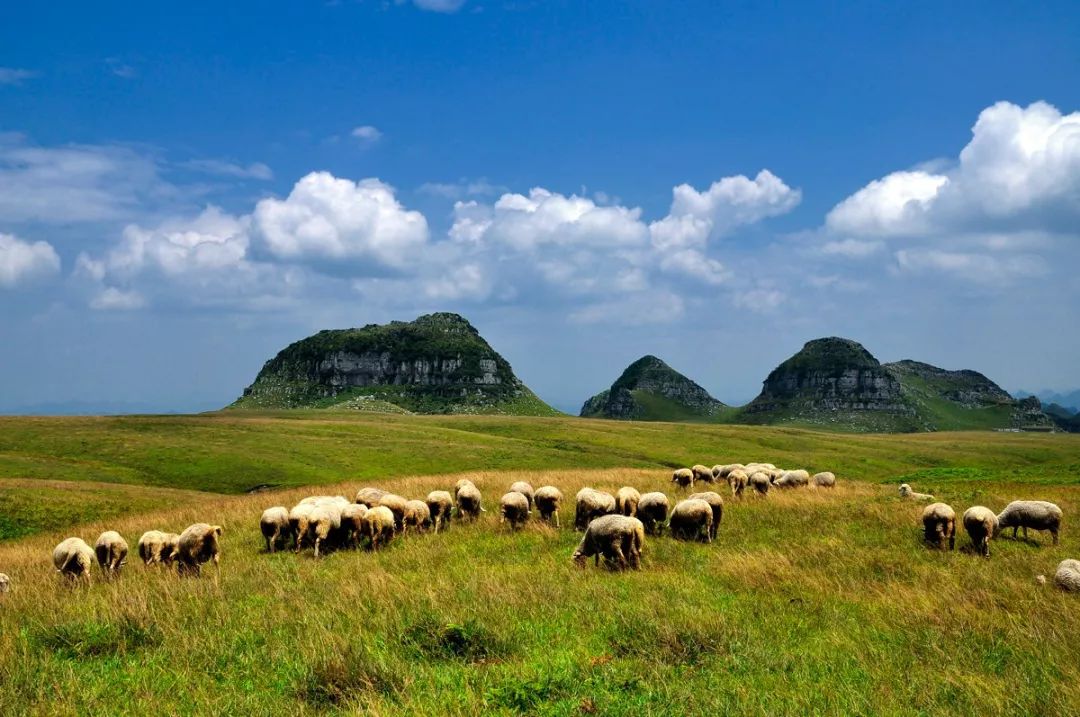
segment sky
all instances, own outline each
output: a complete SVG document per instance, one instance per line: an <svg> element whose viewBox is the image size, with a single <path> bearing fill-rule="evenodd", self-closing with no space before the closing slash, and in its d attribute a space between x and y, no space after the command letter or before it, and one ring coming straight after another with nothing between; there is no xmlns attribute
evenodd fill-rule
<svg viewBox="0 0 1080 717"><path fill-rule="evenodd" d="M146 7L144 3L17 3L0 23L0 411L203 411L232 402L278 349L316 331L454 310L467 317L543 399L572 413L642 354L656 354L730 404L751 400L770 370L812 338L834 335L857 339L882 361L914 358L952 369L976 368L1010 390L1074 389L1080 385L1080 11L1076 2L764 3L516 0L258 1Z"/></svg>

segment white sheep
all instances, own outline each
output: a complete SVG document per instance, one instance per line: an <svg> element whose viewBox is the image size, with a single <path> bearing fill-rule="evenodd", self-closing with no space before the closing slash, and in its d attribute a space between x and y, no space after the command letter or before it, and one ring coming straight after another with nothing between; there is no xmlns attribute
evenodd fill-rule
<svg viewBox="0 0 1080 717"><path fill-rule="evenodd" d="M704 542L711 542L713 515L713 509L706 501L699 499L686 499L678 503L671 512L669 523L672 537L685 540L700 540Z"/></svg>
<svg viewBox="0 0 1080 717"><path fill-rule="evenodd" d="M981 506L975 506L968 509L963 516L964 527L977 551L986 558L990 557L989 541L995 536L998 530L997 516L988 508Z"/></svg>
<svg viewBox="0 0 1080 717"><path fill-rule="evenodd" d="M370 549L375 550L384 545L394 537L395 531L395 523L394 516L390 509L383 506L377 506L368 510L363 519L363 534L369 541Z"/></svg>
<svg viewBox="0 0 1080 717"><path fill-rule="evenodd" d="M95 553L85 541L76 537L66 539L57 545L53 552L53 560L56 570L62 575L73 580L81 579L90 582L90 571L96 559Z"/></svg>
<svg viewBox="0 0 1080 717"><path fill-rule="evenodd" d="M693 471L689 468L681 468L673 471L671 482L675 483L681 488L693 487L694 479L695 479Z"/></svg>
<svg viewBox="0 0 1080 717"><path fill-rule="evenodd" d="M190 526L179 535L178 548L176 556L178 571L181 575L189 574L197 576L201 573L201 564L212 561L217 569L220 569L220 548L219 539L223 532L222 526L199 523Z"/></svg>
<svg viewBox="0 0 1080 717"><path fill-rule="evenodd" d="M518 492L525 496L529 505L529 511L531 512L534 502L535 492L532 486L528 482L522 481L517 481L512 484L509 490L512 492Z"/></svg>
<svg viewBox="0 0 1080 717"><path fill-rule="evenodd" d="M105 531L98 538L95 544L95 554L102 571L109 577L117 576L126 560L129 550L129 546L122 536L117 531Z"/></svg>
<svg viewBox="0 0 1080 717"><path fill-rule="evenodd" d="M712 510L713 516L710 528L710 539L715 540L722 518L724 506L723 498L717 493L712 491L690 494L687 499L699 499L709 504Z"/></svg>
<svg viewBox="0 0 1080 717"><path fill-rule="evenodd" d="M951 551L955 546L956 514L952 507L944 503L933 503L925 508L922 515L922 520L924 528L924 538L927 542L936 545L944 551L946 539L948 543L948 547Z"/></svg>
<svg viewBox="0 0 1080 717"><path fill-rule="evenodd" d="M641 496L639 492L634 487L624 486L618 490L615 497L616 503L616 512L622 515L634 517L636 515Z"/></svg>
<svg viewBox="0 0 1080 717"><path fill-rule="evenodd" d="M286 542L290 533L289 510L282 506L267 508L260 517L260 531L264 538L267 552L274 553L277 548L278 542Z"/></svg>
<svg viewBox="0 0 1080 717"><path fill-rule="evenodd" d="M1066 559L1060 563L1055 574L1055 584L1063 590L1070 592L1080 592L1080 560L1072 559Z"/></svg>
<svg viewBox="0 0 1080 717"><path fill-rule="evenodd" d="M605 515L616 513L616 505L615 498L611 494L586 487L579 491L576 496L575 515L575 529L584 530L593 519Z"/></svg>
<svg viewBox="0 0 1080 717"><path fill-rule="evenodd" d="M563 499L563 495L559 489L553 486L543 486L537 490L534 498L536 506L542 520L553 521L557 529L560 527L559 510Z"/></svg>
<svg viewBox="0 0 1080 717"><path fill-rule="evenodd" d="M595 565L599 565L600 556L604 558L606 564L617 570L628 568L640 569L640 559L644 546L645 538L644 527L641 521L635 518L616 514L612 514L599 517L589 523L582 538L572 556L572 560L579 565L584 566L588 557L595 557Z"/></svg>
<svg viewBox="0 0 1080 717"><path fill-rule="evenodd" d="M138 554L146 566L153 564L170 566L175 559L178 549L179 535L156 530L151 530L145 532L140 538L137 545Z"/></svg>
<svg viewBox="0 0 1080 717"><path fill-rule="evenodd" d="M772 483L776 488L795 488L807 486L809 482L809 475L807 471L802 469L786 471Z"/></svg>
<svg viewBox="0 0 1080 717"><path fill-rule="evenodd" d="M749 486L754 489L756 495L764 497L768 494L769 490L772 485L770 474L761 471L757 471L749 477Z"/></svg>
<svg viewBox="0 0 1080 717"><path fill-rule="evenodd" d="M395 524L395 532L400 534L404 532L404 519L406 510L407 500L399 495L389 493L380 498L377 505L387 507L391 511L394 516Z"/></svg>
<svg viewBox="0 0 1080 717"><path fill-rule="evenodd" d="M429 510L430 517L434 527L434 532L437 534L442 527L449 527L453 504L453 499L449 492L440 490L430 492L427 496L425 501Z"/></svg>
<svg viewBox="0 0 1080 717"><path fill-rule="evenodd" d="M413 499L406 502L403 520L403 535L407 532L410 527L419 532L426 530L431 524L431 513L426 502Z"/></svg>
<svg viewBox="0 0 1080 717"><path fill-rule="evenodd" d="M836 484L836 479L835 474L829 471L825 471L814 474L811 479L811 485L816 488L833 488Z"/></svg>
<svg viewBox="0 0 1080 717"><path fill-rule="evenodd" d="M373 507L379 504L379 500L389 492L375 487L365 487L358 490L354 502L358 504L363 504L369 507Z"/></svg>
<svg viewBox="0 0 1080 717"><path fill-rule="evenodd" d="M749 480L747 473L741 469L736 469L729 472L727 476L727 480L731 489L733 498L741 498L745 489L748 484Z"/></svg>
<svg viewBox="0 0 1080 717"><path fill-rule="evenodd" d="M1051 532L1054 546L1059 543L1059 533L1062 514L1060 507L1053 503L1044 501L1012 501L997 517L999 530L1013 528L1013 539L1017 537L1018 530L1022 528L1026 540L1028 536L1028 529Z"/></svg>
<svg viewBox="0 0 1080 717"><path fill-rule="evenodd" d="M11 579L8 575L4 573L0 573L0 595L10 592L11 586Z"/></svg>
<svg viewBox="0 0 1080 717"><path fill-rule="evenodd" d="M320 549L332 544L341 531L341 514L344 506L334 504L316 505L310 515L308 523L308 540L313 546L315 558L320 557Z"/></svg>
<svg viewBox="0 0 1080 717"><path fill-rule="evenodd" d="M358 548L363 529L363 519L369 509L365 504L353 504L342 507L340 515L341 544Z"/></svg>
<svg viewBox="0 0 1080 717"><path fill-rule="evenodd" d="M456 486L456 502L459 519L464 520L477 520L482 512L486 512L482 505L482 495L478 488L470 481L466 481L467 484Z"/></svg>
<svg viewBox="0 0 1080 717"><path fill-rule="evenodd" d="M637 516L643 523L646 534L662 534L664 526L667 520L670 504L666 494L659 492L650 492L642 495L637 507Z"/></svg>
<svg viewBox="0 0 1080 717"><path fill-rule="evenodd" d="M899 494L901 498L903 498L915 501L934 501L935 497L930 494L919 493L912 490L911 485L904 483L899 486Z"/></svg>
<svg viewBox="0 0 1080 717"><path fill-rule="evenodd" d="M508 523L511 531L517 530L526 523L529 513L529 502L526 496L518 491L510 491L502 496L500 500L500 523Z"/></svg>
<svg viewBox="0 0 1080 717"><path fill-rule="evenodd" d="M693 473L695 482L714 483L714 477L712 469L702 464L696 464L690 468Z"/></svg>

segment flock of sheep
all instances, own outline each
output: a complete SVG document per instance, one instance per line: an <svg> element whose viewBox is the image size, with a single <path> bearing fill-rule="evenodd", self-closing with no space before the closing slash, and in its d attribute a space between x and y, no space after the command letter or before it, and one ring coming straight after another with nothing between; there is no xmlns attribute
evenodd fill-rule
<svg viewBox="0 0 1080 717"><path fill-rule="evenodd" d="M441 490L431 491L424 500L409 499L375 487L360 488L353 501L341 496L311 496L289 509L281 505L266 509L260 517L260 529L268 552L289 548L298 553L309 546L317 558L328 550L365 546L375 551L400 535L449 529L452 518L460 522L474 522L484 511L481 492L471 480L460 479L452 492ZM591 556L615 569L638 569L646 535L662 536L666 528L675 539L714 541L724 512L724 498L714 490L692 493L672 506L663 492L642 493L626 485L613 494L585 487L576 494L574 528L585 532L571 559L581 565ZM741 498L750 487L752 494L763 498L772 490L806 487L831 488L837 484L834 473L779 469L769 462L707 466L701 465L674 470L671 480L680 489L693 489L699 482L712 485L726 482L733 498ZM198 523L177 534L151 530L140 536L137 553L145 565L176 565L180 575L199 575L202 563L219 563L221 526ZM961 520L977 552L989 558L989 541L1004 529L1023 530L1026 539L1028 529L1049 531L1056 546L1063 512L1056 504L1040 501L1013 501L999 515L984 506L970 507ZM68 578L89 581L95 560L107 578L116 576L127 559L129 545L116 530L101 533L93 549L79 537L68 538L55 547L52 560L57 571ZM500 522L513 531L522 527L536 509L540 519L560 528L559 511L564 497L559 489L549 485L535 490L528 482L514 482L499 501ZM934 502L934 496L916 492L906 482L898 488L902 499L931 502L921 514L926 541L942 549L955 547L956 513L947 503ZM1080 591L1080 560L1064 560L1059 567L1054 581L1065 590ZM9 590L10 578L0 572L0 594Z"/></svg>
<svg viewBox="0 0 1080 717"><path fill-rule="evenodd" d="M996 514L986 506L972 506L964 512L961 521L976 551L986 558L990 557L990 541L1003 531L1012 528L1014 540L1022 528L1025 540L1028 536L1028 530L1047 531L1051 534L1054 546L1058 544L1062 513L1060 507L1053 503L1044 501L1020 500L1009 503L1001 512ZM899 486L899 495L907 500L930 502L923 511L922 518L925 540L943 550L955 548L956 526L956 513L952 507L942 502L936 502L933 495L916 492L905 482ZM1060 562L1054 579L1058 586L1067 591L1080 591L1080 561L1070 559ZM1039 582L1045 582L1045 576L1038 576Z"/></svg>

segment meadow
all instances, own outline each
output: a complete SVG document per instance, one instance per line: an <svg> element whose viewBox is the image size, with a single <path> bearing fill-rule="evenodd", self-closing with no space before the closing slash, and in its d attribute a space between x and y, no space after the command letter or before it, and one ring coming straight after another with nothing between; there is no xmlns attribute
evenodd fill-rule
<svg viewBox="0 0 1080 717"><path fill-rule="evenodd" d="M1071 527L1080 504L1080 443L1075 436L986 432L857 436L787 428L625 423L563 418L435 417L301 412L173 417L0 419L0 570L12 576L15 588L0 600L0 714L552 714L647 714L1072 715L1080 713L1080 598L1035 583L1066 557L1080 557L1080 534ZM837 472L839 487L727 501L717 541L710 546L650 537L639 573L573 566L572 496L584 484L613 491L623 484L679 495L669 482L672 465L754 460ZM406 536L380 552L339 551L317 561L306 553L265 553L257 522L263 507L292 504L311 492L351 495L362 485L377 485L413 498L451 485L463 474L475 480L489 509L479 522L432 535ZM132 545L150 527L177 531L196 520L224 525L222 567L190 580L130 561L117 581L70 588L52 570L50 548L69 534L91 541L105 528L119 529ZM998 538L989 561L973 555L963 535L951 554L928 549L921 542L920 505L899 500L895 487L903 479L962 510L975 503L998 510L1015 497L1054 500L1067 515L1060 545L1035 532L1028 541ZM517 479L559 486L567 496L560 530L534 522L513 535L497 522L497 497Z"/></svg>

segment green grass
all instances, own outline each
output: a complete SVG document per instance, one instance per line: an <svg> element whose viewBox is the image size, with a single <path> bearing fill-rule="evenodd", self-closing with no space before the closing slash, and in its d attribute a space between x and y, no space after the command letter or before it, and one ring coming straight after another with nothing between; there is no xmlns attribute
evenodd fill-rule
<svg viewBox="0 0 1080 717"><path fill-rule="evenodd" d="M984 433L851 435L781 428L496 417L375 416L340 412L93 419L5 419L0 422L0 513L21 527L0 543L0 570L12 576L15 590L0 599L0 714L374 714L378 715L583 714L1073 715L1080 713L1080 599L1034 583L1064 558L1080 556L1080 535L1070 519L1080 511L1080 440L1075 436ZM582 486L667 491L673 464L759 460L838 473L836 491L800 491L728 503L715 545L649 538L641 572L622 574L573 566L572 495ZM462 471L478 482L488 511L478 524L397 540L381 553L342 551L324 558L264 553L257 525L261 509L315 492L350 493L371 482L413 498L452 485ZM119 529L132 544L146 528L178 530L197 520L224 525L222 568L192 580L129 563L119 580L73 589L61 583L51 567L50 548L69 534L92 541L103 528ZM919 504L899 500L894 486L903 479L962 510L975 502L997 509L1017 497L1052 499L1066 511L1061 546L1036 533L1030 541L995 540L989 562L961 548L950 554L929 550L920 542ZM533 523L515 535L498 526L494 501L516 479L559 486L566 495L560 531ZM187 489L236 493L261 482L295 487L252 495L216 495Z"/></svg>

